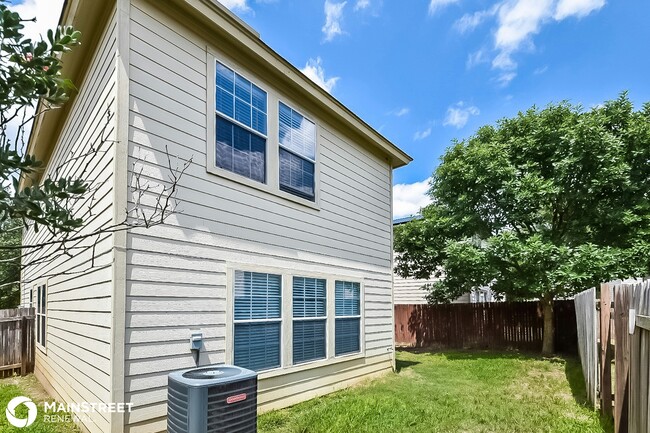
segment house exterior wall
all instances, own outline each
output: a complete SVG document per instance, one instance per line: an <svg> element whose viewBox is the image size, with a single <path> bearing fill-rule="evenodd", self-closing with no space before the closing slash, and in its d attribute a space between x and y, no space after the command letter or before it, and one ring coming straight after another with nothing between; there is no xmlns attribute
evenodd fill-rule
<svg viewBox="0 0 650 433"><path fill-rule="evenodd" d="M130 10L129 165L155 184L168 176L167 146L174 165L193 159L177 189L178 213L170 217L164 225L129 233L127 241L126 325L125 342L125 399L135 407L124 421L128 432L157 432L166 429L167 374L173 370L196 366L188 341L191 331L202 330L205 342L198 363L232 362L232 276L236 269L280 273L286 283L292 275L325 278L330 286L335 279L358 281L362 284L362 353L358 356L337 358L260 373L259 398L260 410L278 408L339 389L363 379L389 371L393 365L393 334L391 224L391 165L384 159L324 121L315 108L303 106L291 92L281 87L225 41L193 32L199 30L145 1L134 0ZM269 92L269 111L279 98L308 115L317 125L317 199L310 205L273 190L209 172L211 166L210 147L214 145L213 71L215 58L229 65ZM277 145L270 115L267 145L269 184L276 174L277 162L273 160ZM290 310L283 313L283 336L290 328ZM154 204L153 196L143 198L143 203Z"/></svg>
<svg viewBox="0 0 650 433"><path fill-rule="evenodd" d="M395 275L393 284L394 290L394 304L427 304L426 296L427 292L423 287L426 284L432 284L437 280L429 280L410 278L405 278ZM466 293L451 303L471 303L470 293Z"/></svg>
<svg viewBox="0 0 650 433"><path fill-rule="evenodd" d="M58 253L51 247L40 248L26 257L24 263L37 262L23 271L22 306L30 305L30 292L39 284L47 283L47 317L45 347L36 346L35 374L51 395L60 401L68 403L111 401L112 315L113 236L108 233L72 244L71 256ZM115 146L116 66L116 15L114 7L103 21L104 29L81 83L76 83L80 91L72 101L70 110L44 174L56 177L81 176L92 181L91 187L97 192L75 206L75 215L84 218L85 226L79 234L84 235L111 224L113 220L113 170ZM88 419L82 421L84 429L93 433L110 431L108 414L96 412L87 414ZM37 244L51 239L48 231L29 229L24 232L24 245Z"/></svg>

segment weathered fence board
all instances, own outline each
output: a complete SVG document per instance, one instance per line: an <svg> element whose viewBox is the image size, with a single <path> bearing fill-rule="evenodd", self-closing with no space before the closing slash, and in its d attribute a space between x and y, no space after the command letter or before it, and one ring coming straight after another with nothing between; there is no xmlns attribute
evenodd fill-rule
<svg viewBox="0 0 650 433"><path fill-rule="evenodd" d="M579 351L586 388L587 398L592 407L596 407L598 384L599 377L597 341L598 331L598 327L596 307L596 290L593 288L576 295L574 299Z"/></svg>
<svg viewBox="0 0 650 433"><path fill-rule="evenodd" d="M634 292L633 287L625 285L615 287L614 294L614 322L615 346L615 375L616 379L615 386L614 411L615 433L628 433L628 428L629 381L629 352L630 348L629 319L629 311Z"/></svg>
<svg viewBox="0 0 650 433"><path fill-rule="evenodd" d="M601 412L607 416L612 416L612 379L611 368L613 351L611 344L611 305L613 297L612 294L612 285L608 284L601 284L600 311L600 364L602 367L600 370L600 398Z"/></svg>
<svg viewBox="0 0 650 433"><path fill-rule="evenodd" d="M650 379L649 375L650 369L650 331L636 326L630 340L630 363L629 386L629 415L628 424L630 433L644 433L649 431L650 425ZM650 316L650 281L634 284L634 293L632 307L638 315Z"/></svg>
<svg viewBox="0 0 650 433"><path fill-rule="evenodd" d="M22 308L20 309L0 310L0 377L5 377L13 375L19 371L23 375L33 371L34 365L34 310Z"/></svg>
<svg viewBox="0 0 650 433"><path fill-rule="evenodd" d="M537 302L509 302L503 303L453 304L431 305L395 305L395 340L398 345L420 347L505 349L540 351L542 346L543 321ZM577 345L575 310L572 301L556 301L554 306L555 314L555 329L556 351L575 354Z"/></svg>

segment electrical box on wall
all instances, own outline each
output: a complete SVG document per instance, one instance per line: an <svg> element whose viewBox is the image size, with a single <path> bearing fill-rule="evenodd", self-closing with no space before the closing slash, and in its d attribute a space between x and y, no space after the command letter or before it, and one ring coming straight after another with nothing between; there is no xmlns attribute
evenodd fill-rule
<svg viewBox="0 0 650 433"><path fill-rule="evenodd" d="M192 333L190 339L190 350L195 351L200 351L202 344L203 336L201 332L197 332L199 333Z"/></svg>

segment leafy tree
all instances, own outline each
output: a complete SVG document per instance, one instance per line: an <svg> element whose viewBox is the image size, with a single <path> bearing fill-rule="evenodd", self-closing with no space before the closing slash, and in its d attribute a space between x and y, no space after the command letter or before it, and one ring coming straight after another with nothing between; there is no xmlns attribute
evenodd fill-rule
<svg viewBox="0 0 650 433"><path fill-rule="evenodd" d="M619 98L587 111L568 103L553 104L544 109L533 108L510 119L502 119L494 126L484 126L468 139L453 144L445 153L431 180L429 194L434 202L422 210L423 218L397 227L395 233L396 271L404 277L428 278L435 276L442 280L429 286L429 302L447 302L472 289L488 285L497 293L511 299L539 299L543 307L544 321L543 353L549 354L554 350L553 299L567 297L609 279L648 275L650 267L650 103L637 112L624 92Z"/></svg>
<svg viewBox="0 0 650 433"><path fill-rule="evenodd" d="M20 288L19 284L20 276L20 250L12 249L0 250L0 309L14 308L20 304ZM0 245L20 245L22 234L22 222L14 219L5 223L3 230L0 231Z"/></svg>
<svg viewBox="0 0 650 433"><path fill-rule="evenodd" d="M90 143L43 176L44 164L28 153L26 147L27 131L33 120L50 110L56 109L69 100L76 90L72 82L62 75L63 62L62 56L80 43L81 33L69 26L47 31L45 39L34 41L23 35L24 19L11 9L11 2L0 0L0 184L0 308L15 306L19 300L18 282L23 269L50 261L63 256L70 257L84 250L91 250L93 255L89 269L94 265L94 242L103 234L139 227L147 228L163 223L176 209L175 195L179 180L191 163L191 159L174 168L168 153L169 173L167 180L159 185L141 181L141 175L136 166L132 167L130 179L132 205L126 210L123 220L109 223L93 230L88 230L83 223L92 215L93 199L101 190L102 183L89 179L93 156L105 151L101 146L122 145L102 136L99 144ZM37 243L23 244L22 228L30 228L37 232L43 227L48 231L48 237L39 237ZM53 271L47 275L39 274L41 278L61 275L65 272L78 273L88 269L76 269L69 271ZM146 207L141 202L145 195L153 196L154 204ZM106 127L110 126L114 113L106 112ZM60 174L71 171L75 173L73 177Z"/></svg>
<svg viewBox="0 0 650 433"><path fill-rule="evenodd" d="M41 225L60 231L67 232L80 227L82 223L80 219L72 217L70 202L87 192L88 185L83 179L69 178L45 178L41 184L20 187L20 176L32 176L43 164L25 152L24 130L35 117L66 102L74 88L71 82L61 76L61 54L68 51L80 41L81 34L70 26L47 31L47 40L33 41L23 36L24 20L2 0L0 6L0 178L2 185L0 192L0 228L8 221L17 218L25 223L34 222L36 230ZM39 112L32 114L40 99ZM15 127L10 127L12 121Z"/></svg>
<svg viewBox="0 0 650 433"><path fill-rule="evenodd" d="M74 88L70 80L61 77L61 55L79 43L81 33L70 27L47 31L47 40L33 41L23 36L24 21L17 13L12 11L5 0L0 0L0 181L2 185L0 189L0 308L15 307L19 302L20 250L22 227L33 223L36 230L41 226L45 226L55 232L69 232L80 227L83 221L72 216L71 203L84 195L89 186L83 179L64 178L55 179L48 177L40 184L20 186L20 176L33 176L42 166L41 162L25 152L25 132L35 117L66 102ZM38 105L39 112L34 112Z"/></svg>

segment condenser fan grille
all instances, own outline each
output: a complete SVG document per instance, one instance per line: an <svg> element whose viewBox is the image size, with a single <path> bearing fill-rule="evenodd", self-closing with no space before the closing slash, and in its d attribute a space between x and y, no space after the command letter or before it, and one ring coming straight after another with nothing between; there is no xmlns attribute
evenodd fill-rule
<svg viewBox="0 0 650 433"><path fill-rule="evenodd" d="M235 376L242 373L239 371L241 370L230 367L209 367L207 368L195 369L187 372L183 374L183 377L189 379L204 379L209 380L220 379L224 379Z"/></svg>

